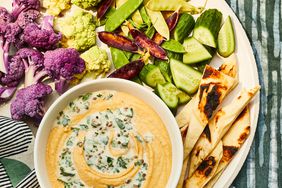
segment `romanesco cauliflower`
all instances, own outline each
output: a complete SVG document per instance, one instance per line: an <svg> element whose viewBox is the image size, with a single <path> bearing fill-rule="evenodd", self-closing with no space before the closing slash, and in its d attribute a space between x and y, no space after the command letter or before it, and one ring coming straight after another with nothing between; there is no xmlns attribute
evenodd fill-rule
<svg viewBox="0 0 282 188"><path fill-rule="evenodd" d="M87 51L83 53L82 53L80 57L85 61L86 67L86 77L96 78L100 75L105 76L108 71L109 73L109 71L111 67L111 63L108 58L106 51L98 48L97 46L94 46Z"/></svg>
<svg viewBox="0 0 282 188"><path fill-rule="evenodd" d="M47 9L46 10L48 14L56 16L60 14L62 11L67 10L71 7L70 2L72 0L43 0L42 3L43 7Z"/></svg>
<svg viewBox="0 0 282 188"><path fill-rule="evenodd" d="M98 3L102 1L103 0L71 0L72 3L80 7L85 9L96 6Z"/></svg>
<svg viewBox="0 0 282 188"><path fill-rule="evenodd" d="M64 17L57 18L55 22L55 28L63 34L63 38L61 44L62 42L63 47L75 48L79 51L84 51L88 49L96 44L96 30L95 32L96 26L95 21L93 15L77 7L72 6L71 11L67 13Z"/></svg>

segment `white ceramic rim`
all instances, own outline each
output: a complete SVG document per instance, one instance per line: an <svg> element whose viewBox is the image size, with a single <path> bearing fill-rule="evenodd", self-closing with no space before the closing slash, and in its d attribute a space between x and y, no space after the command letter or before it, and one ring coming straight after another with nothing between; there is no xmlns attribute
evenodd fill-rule
<svg viewBox="0 0 282 188"><path fill-rule="evenodd" d="M70 100L65 98L71 98L73 99L86 92L97 91L105 89L114 90L129 93L134 96L134 94L129 92L129 89L135 92L141 92L144 98L136 97L142 100L154 109L158 114L167 128L172 144L172 167L170 176L168 181L167 188L176 187L179 178L181 173L183 157L183 146L180 132L176 121L173 115L163 101L152 92L148 89L142 86L131 81L123 80L121 79L109 78L106 79L101 79L83 83L76 86L72 88L65 93L56 100L50 107L43 118L40 125L35 139L34 156L34 160L35 170L37 177L39 183L42 188L46 187L44 182L48 181L47 171L45 167L45 159L46 145L49 134L49 132L46 140L42 140L43 136L41 135L47 134L44 130L48 124L45 124L49 121L55 121L50 119L50 115L58 113L61 110L65 108L65 106ZM124 84L128 88L126 92L126 89L119 87ZM94 89L97 84L101 89ZM80 90L88 90L80 93L79 89ZM115 88L107 88L112 85ZM43 180L43 175L45 175L45 180ZM65 103L64 105L60 106L61 103ZM39 154L44 150L44 153ZM45 148L40 147L43 145ZM88 87L88 89L84 89ZM58 108L56 107L61 106Z"/></svg>

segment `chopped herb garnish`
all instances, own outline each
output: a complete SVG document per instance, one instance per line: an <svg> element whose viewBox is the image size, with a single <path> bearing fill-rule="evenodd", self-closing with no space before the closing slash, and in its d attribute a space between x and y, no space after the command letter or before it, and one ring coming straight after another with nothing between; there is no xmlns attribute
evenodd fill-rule
<svg viewBox="0 0 282 188"><path fill-rule="evenodd" d="M141 166L144 162L144 160L140 159L142 160L138 160L133 164L136 166Z"/></svg>
<svg viewBox="0 0 282 188"><path fill-rule="evenodd" d="M107 157L107 162L109 167L113 167L113 160L115 160L111 157Z"/></svg>
<svg viewBox="0 0 282 188"><path fill-rule="evenodd" d="M93 93L87 93L83 95L81 96L83 97L81 97L83 101L87 101L92 94Z"/></svg>
<svg viewBox="0 0 282 188"><path fill-rule="evenodd" d="M74 106L74 102L70 102L69 105L70 107Z"/></svg>
<svg viewBox="0 0 282 188"><path fill-rule="evenodd" d="M66 144L68 146L72 146L73 144L73 143L72 139L69 139Z"/></svg>
<svg viewBox="0 0 282 188"><path fill-rule="evenodd" d="M135 136L135 137L138 141L142 143L143 142L142 138L138 135Z"/></svg>
<svg viewBox="0 0 282 188"><path fill-rule="evenodd" d="M81 124L79 125L81 130L87 130L89 128L88 125L84 124Z"/></svg>
<svg viewBox="0 0 282 188"><path fill-rule="evenodd" d="M110 94L106 97L104 98L107 100L108 100L112 98L113 96L113 94Z"/></svg>
<svg viewBox="0 0 282 188"><path fill-rule="evenodd" d="M122 120L121 120L117 118L115 120L119 128L123 130L125 127L125 126Z"/></svg>
<svg viewBox="0 0 282 188"><path fill-rule="evenodd" d="M117 162L117 164L121 167L126 169L127 168L127 164L122 157L118 157Z"/></svg>
<svg viewBox="0 0 282 188"><path fill-rule="evenodd" d="M68 116L66 115L64 115L62 121L61 122L63 126L67 126L68 125L70 120Z"/></svg>
<svg viewBox="0 0 282 188"><path fill-rule="evenodd" d="M60 167L60 174L63 176L65 176L72 177L76 175L74 173L66 172L65 171L63 167Z"/></svg>

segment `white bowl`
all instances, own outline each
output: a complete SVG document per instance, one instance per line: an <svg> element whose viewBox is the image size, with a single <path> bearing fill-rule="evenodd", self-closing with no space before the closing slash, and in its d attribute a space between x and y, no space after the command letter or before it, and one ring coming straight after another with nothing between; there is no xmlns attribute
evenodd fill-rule
<svg viewBox="0 0 282 188"><path fill-rule="evenodd" d="M68 103L76 98L80 95L88 92L92 92L102 90L114 90L127 93L132 95L142 100L147 104L153 108L162 120L169 134L172 145L172 167L170 176L167 185L168 188L176 187L179 178L181 173L183 158L183 146L180 132L176 121L174 117L170 111L160 98L156 96L153 92L146 88L140 85L130 81L119 79L112 79L102 79L89 82L82 83L77 86L72 88L65 93L56 100L51 106L48 110L40 124L36 137L35 142L34 155L34 159L36 173L39 183L41 187L51 187L48 177L46 168L45 159L46 148L48 137L54 121L58 113L66 107Z"/></svg>

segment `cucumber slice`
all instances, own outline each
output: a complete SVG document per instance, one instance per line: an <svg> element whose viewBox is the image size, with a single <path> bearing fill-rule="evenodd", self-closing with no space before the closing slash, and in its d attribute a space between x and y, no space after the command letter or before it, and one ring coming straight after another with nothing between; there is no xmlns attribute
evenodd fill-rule
<svg viewBox="0 0 282 188"><path fill-rule="evenodd" d="M187 94L186 93L179 90L177 90L181 92L177 95L179 99L179 104L184 104L191 100L191 97Z"/></svg>
<svg viewBox="0 0 282 188"><path fill-rule="evenodd" d="M156 87L157 84L164 84L166 81L159 68L155 65L151 64L146 64L148 65L145 65L139 75L141 80L145 83L151 87Z"/></svg>
<svg viewBox="0 0 282 188"><path fill-rule="evenodd" d="M158 60L154 60L156 61L154 62L156 66L158 66L162 74L167 82L172 82L170 69L169 64L167 61Z"/></svg>
<svg viewBox="0 0 282 188"><path fill-rule="evenodd" d="M193 37L203 44L216 48L217 44L217 38L221 23L222 17L222 13L216 9L208 9L200 15L201 16L197 19L193 33Z"/></svg>
<svg viewBox="0 0 282 188"><path fill-rule="evenodd" d="M221 56L226 57L230 56L235 50L235 37L232 22L230 16L228 16L225 22L221 28L218 35L218 49L217 47L218 52Z"/></svg>
<svg viewBox="0 0 282 188"><path fill-rule="evenodd" d="M198 41L195 38L191 37L187 39L186 38L183 44L184 47L187 53L186 52L183 56L183 63L187 64L191 64L198 63L203 61L208 60L212 58L212 54Z"/></svg>
<svg viewBox="0 0 282 188"><path fill-rule="evenodd" d="M177 87L178 88L183 90L189 94L192 94L196 92L199 86L202 75L202 74L191 67L187 65L186 65L179 61L174 59L171 59L170 62L170 67L172 74L173 80L175 84Z"/></svg>
<svg viewBox="0 0 282 188"><path fill-rule="evenodd" d="M176 94L175 96L175 93L170 91L170 89L165 85L157 84L156 93L157 91L157 93L170 109L173 109L177 108L179 99L178 98Z"/></svg>
<svg viewBox="0 0 282 188"><path fill-rule="evenodd" d="M180 15L179 20L173 32L173 35L174 39L181 43L183 43L183 40L187 37L189 36L193 29L195 25L195 22L194 17L187 13L184 13Z"/></svg>
<svg viewBox="0 0 282 188"><path fill-rule="evenodd" d="M172 52L170 51L166 51L167 53L168 58L171 59L178 59L176 60L182 61L183 55L184 54Z"/></svg>

